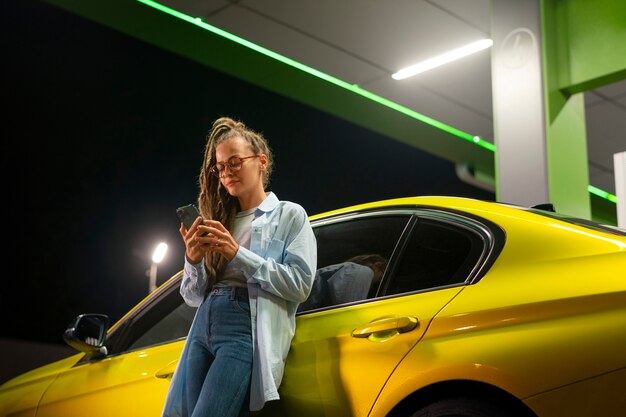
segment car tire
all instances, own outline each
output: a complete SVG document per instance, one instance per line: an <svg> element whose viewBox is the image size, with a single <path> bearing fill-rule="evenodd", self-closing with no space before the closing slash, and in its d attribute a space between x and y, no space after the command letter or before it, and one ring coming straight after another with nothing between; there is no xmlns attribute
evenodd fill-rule
<svg viewBox="0 0 626 417"><path fill-rule="evenodd" d="M458 397L456 398L451 398L432 403L416 411L411 417L511 417L518 414L502 408L496 405L472 398L468 397Z"/></svg>

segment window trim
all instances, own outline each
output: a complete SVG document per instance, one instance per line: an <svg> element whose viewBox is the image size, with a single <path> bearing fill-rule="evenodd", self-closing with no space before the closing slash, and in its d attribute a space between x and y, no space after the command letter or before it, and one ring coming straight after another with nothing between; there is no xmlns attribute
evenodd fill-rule
<svg viewBox="0 0 626 417"><path fill-rule="evenodd" d="M356 304L360 304L411 294L464 285L472 285L480 281L491 267L503 249L506 239L506 233L501 227L489 220L479 216L459 210L439 206L419 205L408 205L379 208L375 208L338 214L327 218L317 219L311 222L312 227L319 227L330 224L356 219L394 215L411 215L389 258L388 267L383 276L375 297L350 303L301 312L297 315L328 310ZM398 267L398 260L404 252L420 218L426 218L447 223L457 227L461 227L478 235L483 242L483 249L477 261L465 281L461 283L397 294L384 295L390 280Z"/></svg>

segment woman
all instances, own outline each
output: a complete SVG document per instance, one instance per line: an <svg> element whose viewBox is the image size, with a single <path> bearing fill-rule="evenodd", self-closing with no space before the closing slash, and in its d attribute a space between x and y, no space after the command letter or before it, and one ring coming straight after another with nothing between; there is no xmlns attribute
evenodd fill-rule
<svg viewBox="0 0 626 417"><path fill-rule="evenodd" d="M283 374L284 364L295 329L295 315L298 305L308 297L316 267L316 243L305 209L294 203L280 200L272 193L264 192L272 169L272 154L264 138L241 123L229 118L220 118L214 122L207 141L200 177L200 191L198 202L201 215L187 231L182 224L180 230L186 246L184 273L180 291L187 305L199 306L170 386L164 409L163 416L223 417L245 415L248 410L260 410L266 401L279 399L278 390Z"/></svg>

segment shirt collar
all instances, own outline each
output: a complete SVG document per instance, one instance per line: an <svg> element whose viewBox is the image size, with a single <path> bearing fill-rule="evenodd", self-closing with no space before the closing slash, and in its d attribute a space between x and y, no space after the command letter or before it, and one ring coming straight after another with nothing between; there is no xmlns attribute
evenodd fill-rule
<svg viewBox="0 0 626 417"><path fill-rule="evenodd" d="M267 213L275 209L279 203L279 201L277 197L273 192L268 192L270 193L266 193L266 197L257 208L259 210Z"/></svg>

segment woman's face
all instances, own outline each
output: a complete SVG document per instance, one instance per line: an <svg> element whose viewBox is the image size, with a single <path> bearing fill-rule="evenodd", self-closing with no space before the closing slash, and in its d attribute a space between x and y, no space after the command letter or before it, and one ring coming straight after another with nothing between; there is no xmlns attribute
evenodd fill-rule
<svg viewBox="0 0 626 417"><path fill-rule="evenodd" d="M216 165L221 172L220 177L220 181L230 195L240 198L257 194L264 191L263 182L263 171L267 163L267 157L263 154L256 156L252 150L249 143L239 136L235 136L221 143L216 146ZM229 164L235 163L239 162L236 158L245 158L251 157L240 161L241 165L239 169L230 169Z"/></svg>

